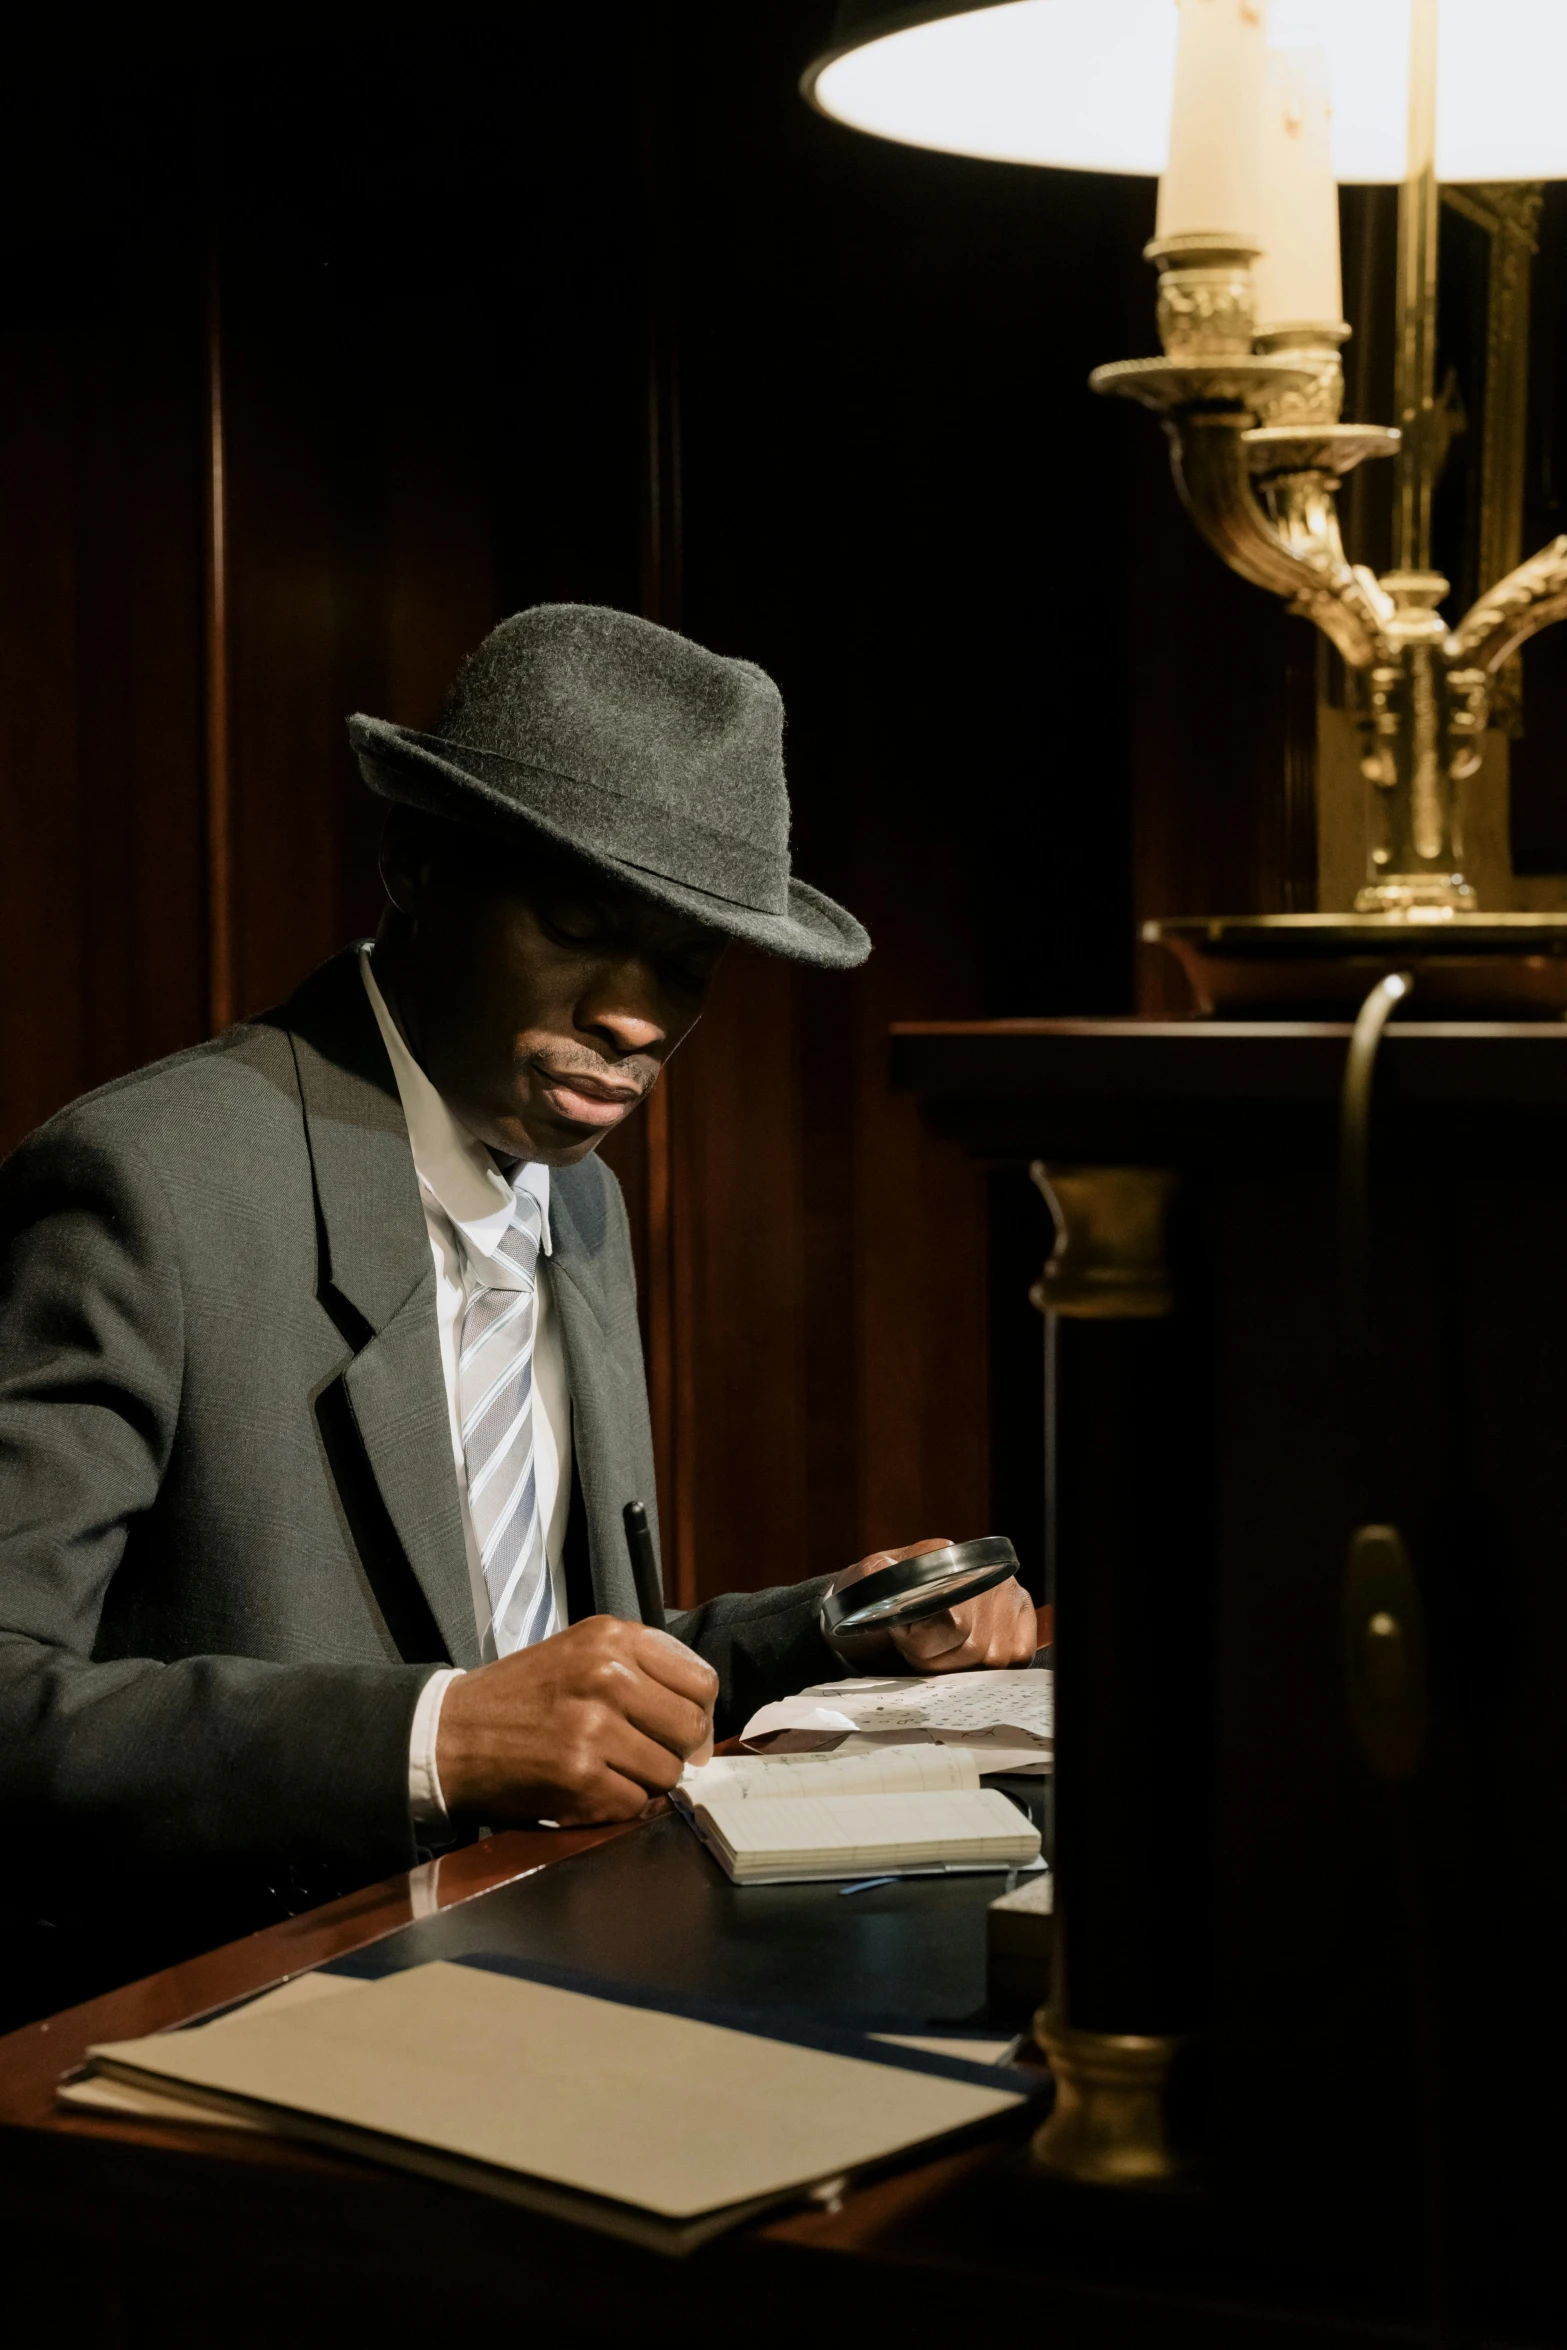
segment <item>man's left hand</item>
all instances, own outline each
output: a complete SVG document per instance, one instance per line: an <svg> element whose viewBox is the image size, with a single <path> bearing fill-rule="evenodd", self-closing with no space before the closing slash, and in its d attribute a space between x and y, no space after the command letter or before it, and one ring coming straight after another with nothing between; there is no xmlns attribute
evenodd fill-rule
<svg viewBox="0 0 1567 2350"><path fill-rule="evenodd" d="M899 1664L921 1674L1030 1665L1037 1648L1035 1605L1014 1577L1005 1582L961 1605L888 1632L833 1635L831 1643L846 1663L858 1672L873 1672ZM883 1567L947 1546L947 1538L930 1538L869 1555L835 1577L835 1592Z"/></svg>

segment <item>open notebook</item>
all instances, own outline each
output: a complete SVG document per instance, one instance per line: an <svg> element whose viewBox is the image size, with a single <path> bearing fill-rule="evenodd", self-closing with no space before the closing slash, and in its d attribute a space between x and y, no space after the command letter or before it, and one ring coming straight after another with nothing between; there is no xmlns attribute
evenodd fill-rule
<svg viewBox="0 0 1567 2350"><path fill-rule="evenodd" d="M964 1751L910 1744L844 1756L722 1757L684 1774L673 1798L734 1883L745 1885L803 1882L879 1873L895 1874L1012 1868L1038 1861L1041 1836L1026 1816L999 1791L982 1788L974 1758Z"/></svg>
<svg viewBox="0 0 1567 2350"><path fill-rule="evenodd" d="M1036 2090L1023 2074L829 2029L772 2033L636 1994L618 1999L540 1979L513 1962L435 1962L370 1982L321 1975L209 2023L91 2049L99 2077L434 2176L674 2253L824 2184L1017 2112Z"/></svg>

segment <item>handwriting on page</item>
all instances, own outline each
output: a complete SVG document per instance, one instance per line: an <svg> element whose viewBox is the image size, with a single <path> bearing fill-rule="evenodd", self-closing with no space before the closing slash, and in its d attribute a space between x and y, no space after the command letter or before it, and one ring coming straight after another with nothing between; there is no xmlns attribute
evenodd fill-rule
<svg viewBox="0 0 1567 2350"><path fill-rule="evenodd" d="M839 1682L805 1694L825 1700L853 1718L855 1728L885 1730L908 1729L978 1731L1004 1728L1047 1740L1053 1737L1053 1675L1040 1670L980 1671L922 1678Z"/></svg>
<svg viewBox="0 0 1567 2350"><path fill-rule="evenodd" d="M1053 1740L1053 1673L1046 1669L965 1672L942 1675L851 1679L817 1685L765 1706L748 1721L742 1736L748 1743L787 1732L808 1733L826 1745L849 1734L872 1737L925 1739L941 1743L988 1740L1003 1732L1014 1747L1048 1748Z"/></svg>

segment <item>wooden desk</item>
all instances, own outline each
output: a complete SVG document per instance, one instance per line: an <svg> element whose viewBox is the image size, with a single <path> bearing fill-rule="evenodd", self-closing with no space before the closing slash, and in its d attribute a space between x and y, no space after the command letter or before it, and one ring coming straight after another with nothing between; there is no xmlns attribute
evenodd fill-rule
<svg viewBox="0 0 1567 2350"><path fill-rule="evenodd" d="M706 2334L744 2342L861 2340L896 2325L912 2343L1028 2327L1028 2339L1066 2346L1340 2344L1411 2338L1283 2289L1247 2291L1159 2245L1096 2244L1103 2223L1070 2197L1018 2190L1016 2147L1003 2142L915 2168L856 2193L838 2211L796 2213L676 2264L494 2202L266 2137L67 2113L54 2104L54 2084L91 2042L181 2022L521 1880L643 1829L508 1834L0 2040L0 2250L7 2316L32 2318L50 2343L174 2350L176 2346L437 2342L456 2324L526 2325L530 2339L566 2344L696 2342Z"/></svg>

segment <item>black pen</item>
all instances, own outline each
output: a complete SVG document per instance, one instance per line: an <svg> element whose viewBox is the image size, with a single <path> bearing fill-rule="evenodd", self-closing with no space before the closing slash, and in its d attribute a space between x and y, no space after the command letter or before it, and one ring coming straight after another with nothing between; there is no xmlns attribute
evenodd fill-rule
<svg viewBox="0 0 1567 2350"><path fill-rule="evenodd" d="M646 1507L638 1501L633 1500L624 1505L623 1514L630 1560L642 1621L653 1628L663 1630L665 1625L658 1569Z"/></svg>

